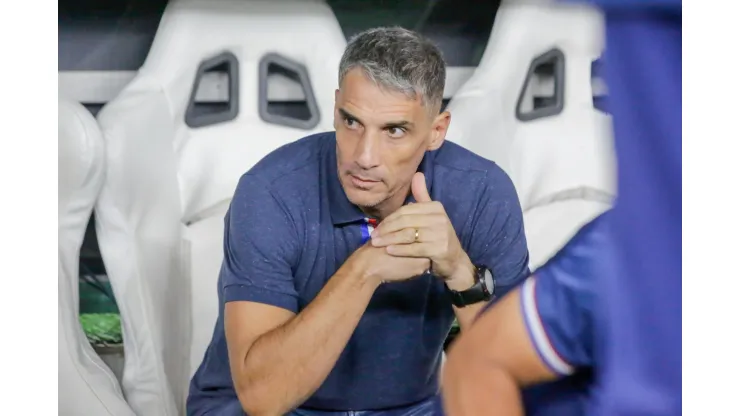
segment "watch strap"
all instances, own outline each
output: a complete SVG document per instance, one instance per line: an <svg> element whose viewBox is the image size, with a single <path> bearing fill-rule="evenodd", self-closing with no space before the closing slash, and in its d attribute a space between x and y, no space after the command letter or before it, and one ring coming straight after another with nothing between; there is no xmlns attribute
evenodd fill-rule
<svg viewBox="0 0 740 416"><path fill-rule="evenodd" d="M462 307L483 301L489 300L492 296L485 287L484 279L485 267L481 267L475 266L475 282L472 287L463 291L456 291L448 288L447 291L451 298L453 304L458 307Z"/></svg>

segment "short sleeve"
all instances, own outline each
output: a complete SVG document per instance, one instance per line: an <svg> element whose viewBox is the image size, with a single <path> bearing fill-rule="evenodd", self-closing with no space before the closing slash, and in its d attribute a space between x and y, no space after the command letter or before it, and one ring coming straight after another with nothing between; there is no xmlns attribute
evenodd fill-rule
<svg viewBox="0 0 740 416"><path fill-rule="evenodd" d="M520 292L522 312L531 341L543 362L555 373L563 376L572 374L576 368L589 367L593 365L593 354L595 338L594 318L597 280L600 274L599 269L609 257L605 228L601 222L603 217L599 217L583 228L547 263L539 269L523 284Z"/></svg>
<svg viewBox="0 0 740 416"><path fill-rule="evenodd" d="M477 206L472 235L467 252L472 262L477 265L483 265L492 271L495 281L495 298L500 299L506 293L519 284L529 275L529 255L523 221L523 215L517 193L511 180L503 170L493 170L488 172L486 179L486 185Z"/></svg>
<svg viewBox="0 0 740 416"><path fill-rule="evenodd" d="M297 229L289 214L286 205L275 197L267 183L259 178L246 174L240 180L225 219L224 240L224 260L222 265L220 282L224 302L239 301L249 301L267 304L298 312L298 295L295 287L293 269L298 259Z"/></svg>

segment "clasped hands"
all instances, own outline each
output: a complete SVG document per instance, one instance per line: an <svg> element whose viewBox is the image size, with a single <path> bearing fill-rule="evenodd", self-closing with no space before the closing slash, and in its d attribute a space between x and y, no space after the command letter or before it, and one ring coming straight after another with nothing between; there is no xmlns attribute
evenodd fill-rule
<svg viewBox="0 0 740 416"><path fill-rule="evenodd" d="M428 258L431 262L431 269L434 274L444 279L449 287L456 290L464 290L473 285L472 263L462 248L454 228L441 203L432 200L427 189L423 173L416 173L412 179L411 190L416 202L402 207L384 219L371 234L371 244L375 247L384 247L389 255L396 257Z"/></svg>

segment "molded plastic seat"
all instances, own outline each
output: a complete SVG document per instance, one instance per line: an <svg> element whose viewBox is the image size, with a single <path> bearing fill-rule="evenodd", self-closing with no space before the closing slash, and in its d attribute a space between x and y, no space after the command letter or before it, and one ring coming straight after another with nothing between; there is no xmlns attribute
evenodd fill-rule
<svg viewBox="0 0 740 416"><path fill-rule="evenodd" d="M100 358L87 340L79 321L79 255L85 231L103 180L104 170L103 140L98 126L93 116L79 103L60 98L58 112L59 123L58 146L58 223L59 254L58 307L59 415L72 416L87 414L95 415L134 416L133 412L124 399L119 383L113 373Z"/></svg>
<svg viewBox="0 0 740 416"><path fill-rule="evenodd" d="M223 218L240 176L271 150L314 132L332 128L334 91L336 87L338 65L346 40L330 8L322 1L173 0L166 9L149 54L134 80L113 100L102 109L98 117L108 146L108 172L97 209L98 238L111 281L116 289L127 343L123 387L130 404L141 415L171 415L183 406L188 380L200 363L212 334L218 313L217 278L222 259Z"/></svg>
<svg viewBox="0 0 740 416"><path fill-rule="evenodd" d="M610 117L595 106L602 93L599 75L594 73L603 47L603 21L599 11L587 6L549 2L526 2L504 1L498 12L488 45L480 64L473 76L454 96L448 107L453 116L448 138L499 164L512 178L521 199L532 268L536 268L550 258L584 224L610 207L615 191L615 180Z"/></svg>

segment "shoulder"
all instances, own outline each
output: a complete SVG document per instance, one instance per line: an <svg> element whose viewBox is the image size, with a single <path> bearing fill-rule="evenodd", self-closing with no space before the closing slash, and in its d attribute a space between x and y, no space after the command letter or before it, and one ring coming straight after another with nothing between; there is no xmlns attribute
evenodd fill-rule
<svg viewBox="0 0 740 416"><path fill-rule="evenodd" d="M277 220L290 222L297 229L301 229L300 224L303 220L302 210L306 202L319 195L318 188L321 176L321 167L335 147L334 134L331 132L314 134L280 147L267 155L246 172L239 180L231 202L232 215L245 212L260 213L261 223L272 223Z"/></svg>
<svg viewBox="0 0 740 416"><path fill-rule="evenodd" d="M570 303L562 305L563 309L578 306L572 310L575 314L584 311L593 311L597 295L598 280L593 277L605 274L613 268L615 258L611 243L611 236L608 222L609 210L580 228L578 232L546 263L535 271L533 275L537 282L536 296L547 302L554 302L558 299L570 299ZM567 315L563 310L563 315Z"/></svg>
<svg viewBox="0 0 740 416"><path fill-rule="evenodd" d="M312 185L318 182L320 173L320 168L329 155L335 148L335 137L334 132L323 132L304 137L291 143L282 146L269 153L242 175L237 188L235 198L239 195L243 188L259 188L263 191L279 194L288 193L294 189L304 188L308 185Z"/></svg>
<svg viewBox="0 0 740 416"><path fill-rule="evenodd" d="M270 240L269 236L276 236L282 231L290 233L298 237L305 223L304 208L306 196L318 195L316 190L320 181L320 168L328 153L334 149L334 133L319 133L302 138L273 150L241 176L234 192L227 216L230 228L238 228L241 234L259 235L262 240ZM280 235L281 240L285 242L285 235Z"/></svg>
<svg viewBox="0 0 740 416"><path fill-rule="evenodd" d="M459 194L471 197L476 195L483 197L489 195L495 199L500 200L514 199L518 201L513 183L508 174L496 163L477 154L453 142L446 141L437 151L430 153L434 166L434 184L445 188L444 194Z"/></svg>
<svg viewBox="0 0 740 416"><path fill-rule="evenodd" d="M268 183L273 183L280 180L282 177L290 175L298 171L316 166L320 163L322 157L328 148L334 149L335 137L333 132L324 132L307 136L288 144L282 146L269 153L246 172L245 176L256 178Z"/></svg>
<svg viewBox="0 0 740 416"><path fill-rule="evenodd" d="M533 274L521 287L521 299L526 322L531 332L540 332L546 336L534 341L540 352L552 351L558 354L549 354L549 360L543 355L549 365L554 369L561 368L566 370L572 366L590 365L593 358L592 343L593 339L591 326L600 313L596 305L600 298L598 287L599 277L613 269L614 259L610 239L608 211L582 227L576 235L551 259L543 266L537 269Z"/></svg>

